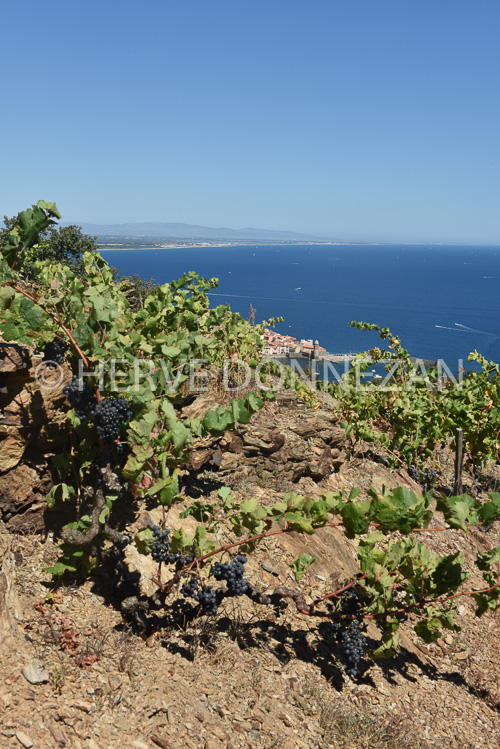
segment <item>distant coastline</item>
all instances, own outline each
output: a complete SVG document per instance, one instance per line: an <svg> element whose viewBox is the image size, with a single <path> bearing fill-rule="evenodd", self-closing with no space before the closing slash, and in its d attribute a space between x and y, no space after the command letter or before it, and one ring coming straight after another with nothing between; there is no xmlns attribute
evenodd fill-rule
<svg viewBox="0 0 500 749"><path fill-rule="evenodd" d="M163 242L156 244L148 243L148 247L139 244L125 243L106 243L106 247L98 243L98 250L107 252L120 251L133 251L148 250L171 249L184 249L219 247L252 247L301 246L357 246L362 244L360 243L328 241L303 242L293 241L274 242L265 240L226 241L221 241L199 242L185 242L179 243L171 242L167 243ZM372 246L378 246L382 243L368 243Z"/></svg>
<svg viewBox="0 0 500 749"><path fill-rule="evenodd" d="M237 246L236 243L231 242L211 243L203 243L198 242L194 243L189 243L177 244L171 243L145 247L146 246L131 246L118 244L104 247L98 244L98 251L104 251L108 252L119 251L136 251L147 250L170 249L187 249L192 248Z"/></svg>

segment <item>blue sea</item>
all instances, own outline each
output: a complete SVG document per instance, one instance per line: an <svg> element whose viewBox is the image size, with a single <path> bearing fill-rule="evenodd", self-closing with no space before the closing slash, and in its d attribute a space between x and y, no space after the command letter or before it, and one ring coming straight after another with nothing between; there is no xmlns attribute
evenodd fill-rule
<svg viewBox="0 0 500 749"><path fill-rule="evenodd" d="M257 321L283 315L284 322L276 325L276 330L299 338L316 339L331 353L348 353L362 351L380 343L377 333L353 330L348 324L351 320L377 323L397 334L414 357L443 360L455 372L460 359L466 361L469 352L476 349L487 358L500 362L500 247L432 245L250 245L246 246L102 251L103 258L127 275L138 274L145 279L164 283L192 270L205 277L218 277L220 286L210 296L212 304L229 303L232 309L248 319L251 304L255 309Z"/></svg>

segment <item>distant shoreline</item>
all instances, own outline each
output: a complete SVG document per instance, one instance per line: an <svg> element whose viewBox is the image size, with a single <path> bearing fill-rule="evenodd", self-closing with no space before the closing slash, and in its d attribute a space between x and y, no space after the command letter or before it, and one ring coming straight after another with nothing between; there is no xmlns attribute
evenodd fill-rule
<svg viewBox="0 0 500 749"><path fill-rule="evenodd" d="M235 243L194 243L190 244L164 244L152 247L134 247L124 246L104 247L98 246L98 251L104 251L108 252L119 251L130 251L153 250L174 249L204 248L214 247L237 246Z"/></svg>
<svg viewBox="0 0 500 749"><path fill-rule="evenodd" d="M247 240L248 242L239 241L235 242L198 242L178 244L174 244L170 243L147 247L141 246L138 247L122 246L117 243L113 243L114 246L108 246L104 247L98 244L98 251L104 251L108 252L119 251L163 250L164 249L183 249L221 247L252 247L281 246L285 247L290 246L365 246L365 243L337 242L299 242L295 241L285 242ZM373 246L379 246L379 243L367 243Z"/></svg>
<svg viewBox="0 0 500 749"><path fill-rule="evenodd" d="M379 247L392 247L396 248L405 247L438 247L442 248L469 247L495 249L499 249L500 245L478 245L439 243L395 243L373 242L308 241L240 240L235 241L199 242L184 242L180 244L170 242L151 246L124 246L120 243L109 243L113 245L102 246L98 243L98 252L130 251L153 250L186 249L225 247L271 247L318 246Z"/></svg>

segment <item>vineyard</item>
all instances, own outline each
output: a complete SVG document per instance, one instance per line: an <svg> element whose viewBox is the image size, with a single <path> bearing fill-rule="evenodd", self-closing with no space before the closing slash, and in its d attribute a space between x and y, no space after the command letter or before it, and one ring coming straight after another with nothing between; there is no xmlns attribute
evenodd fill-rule
<svg viewBox="0 0 500 749"><path fill-rule="evenodd" d="M260 363L261 332L276 320L247 321L224 305L210 307L208 292L217 286L217 279L201 279L193 272L135 297L126 279L119 280L97 252L85 252L77 273L70 266L36 258L40 234L61 218L54 203L41 202L20 214L0 257L0 334L6 347L14 343L30 353L40 389L58 391L64 417L58 428L59 449L46 451L50 480L43 498L56 544L56 558L36 560L47 591L39 605L39 626L53 626L55 609L71 586L103 586L116 615L115 628L128 643L165 643L170 654L196 632L196 647L208 654L217 635L236 642L242 653L263 646L264 634L251 634L254 618L281 635L280 664L286 665L284 642L289 637L303 649L328 680L360 697L378 668L395 674L408 671L407 653L430 658L436 647L461 641L475 625L498 628L500 577L499 366L474 351L468 360L475 365L456 380L433 369L419 370L395 333L370 323L351 323L360 329L377 330L388 348L375 348L358 357L343 383L323 383L315 390L287 375L280 389L272 366ZM289 746L366 746L362 742L340 743L349 727L332 719L317 743L296 743ZM56 642L81 659L80 670L98 664L101 652L80 651L59 621ZM371 719L359 718L372 738L371 746L412 746L395 723L378 745L373 737L380 730ZM359 381L359 374L382 360L390 370L389 388ZM468 694L482 694L496 720L500 697L496 686L467 684ZM309 702L324 716L324 697L310 689ZM254 726L253 745L277 747ZM218 743L197 743L188 726L184 745L218 747ZM64 688L53 673L50 684L57 695ZM14 424L3 436L13 440ZM135 749L152 746L137 739ZM283 412L292 413L284 429ZM157 729L153 743L162 745Z"/></svg>

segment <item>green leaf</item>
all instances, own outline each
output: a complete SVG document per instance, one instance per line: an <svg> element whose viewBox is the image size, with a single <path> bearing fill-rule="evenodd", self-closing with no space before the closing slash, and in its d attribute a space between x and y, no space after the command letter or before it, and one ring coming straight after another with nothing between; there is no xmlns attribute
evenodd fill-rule
<svg viewBox="0 0 500 749"><path fill-rule="evenodd" d="M251 413L255 413L263 407L264 401L260 398L254 393L248 393L243 397L247 407Z"/></svg>
<svg viewBox="0 0 500 749"><path fill-rule="evenodd" d="M12 300L16 293L10 287L6 286L0 288L0 309L6 309L9 307Z"/></svg>
<svg viewBox="0 0 500 749"><path fill-rule="evenodd" d="M4 321L0 321L0 329L2 333L3 338L7 341L14 341L21 340L24 338L22 329L16 323L14 317L9 317Z"/></svg>
<svg viewBox="0 0 500 749"><path fill-rule="evenodd" d="M363 534L368 531L369 525L368 513L370 509L371 503L367 500L355 503L349 501L343 506L340 512L346 532L347 538L353 538L357 535Z"/></svg>
<svg viewBox="0 0 500 749"><path fill-rule="evenodd" d="M441 558L432 575L432 579L434 586L433 594L437 595L446 594L457 589L468 577L468 573L463 571L464 558L458 551L457 553Z"/></svg>
<svg viewBox="0 0 500 749"><path fill-rule="evenodd" d="M171 548L174 553L181 552L186 549L190 549L192 545L193 541L189 535L184 532L182 528L177 529L171 537Z"/></svg>
<svg viewBox="0 0 500 749"><path fill-rule="evenodd" d="M140 477L144 469L144 461L133 454L131 454L128 459L126 464L122 470L122 474L125 479L135 480Z"/></svg>
<svg viewBox="0 0 500 749"><path fill-rule="evenodd" d="M295 558L290 564L290 567L294 573L295 579L298 583L300 581L306 572L308 567L315 562L315 557L309 554L305 553Z"/></svg>
<svg viewBox="0 0 500 749"><path fill-rule="evenodd" d="M75 573L77 571L77 567L62 561L58 561L53 567L44 568L43 571L55 577L59 577L64 575L67 572Z"/></svg>
<svg viewBox="0 0 500 749"><path fill-rule="evenodd" d="M500 493L489 493L490 500L481 506L478 512L479 516L485 525L489 525L494 521L500 518Z"/></svg>
<svg viewBox="0 0 500 749"><path fill-rule="evenodd" d="M252 498L247 500L243 500L240 504L240 508L241 512L250 514L254 512L258 505L258 498Z"/></svg>
<svg viewBox="0 0 500 749"><path fill-rule="evenodd" d="M437 502L436 509L442 512L446 520L451 527L463 530L467 530L467 523L471 523L475 522L476 516L470 512L474 507L474 502L470 496L464 494L460 496L446 497L443 493Z"/></svg>
<svg viewBox="0 0 500 749"><path fill-rule="evenodd" d="M105 521L107 516L108 516L110 511L110 507L109 506L105 506L101 512L99 516L99 523L103 525Z"/></svg>
<svg viewBox="0 0 500 749"><path fill-rule="evenodd" d="M218 491L218 496L223 502L223 509L226 511L233 508L235 506L235 502L231 494L231 489L228 487L221 487Z"/></svg>
<svg viewBox="0 0 500 749"><path fill-rule="evenodd" d="M76 499L76 493L75 488L65 483L61 483L53 486L46 496L47 503L49 508L53 507L56 501L66 501Z"/></svg>
<svg viewBox="0 0 500 749"><path fill-rule="evenodd" d="M275 502L271 509L272 514L275 516L281 516L287 511L288 507L287 503L277 500L279 501Z"/></svg>
<svg viewBox="0 0 500 749"><path fill-rule="evenodd" d="M371 516L372 520L378 522L383 530L388 531L394 531L398 530L403 533L409 533L413 528L417 526L424 511L425 506L424 499L405 487L398 487L392 491L390 495L382 497L376 496L373 502Z"/></svg>
<svg viewBox="0 0 500 749"><path fill-rule="evenodd" d="M415 633L425 641L423 642L430 643L435 642L441 635L441 629L439 619L424 620L419 621L414 627Z"/></svg>
<svg viewBox="0 0 500 749"><path fill-rule="evenodd" d="M158 418L156 411L148 411L141 418L130 422L129 427L132 432L139 437L147 438L151 436L152 431L157 422Z"/></svg>
<svg viewBox="0 0 500 749"><path fill-rule="evenodd" d="M376 649L369 652L370 656L375 659L388 658L393 657L399 645L399 635L397 629L396 631L383 632L382 644Z"/></svg>
<svg viewBox="0 0 500 749"><path fill-rule="evenodd" d="M287 512L285 515L285 519L289 527L293 530L299 533L305 533L309 535L314 535L315 531L310 521L299 513L293 512Z"/></svg>
<svg viewBox="0 0 500 749"><path fill-rule="evenodd" d="M214 514L215 508L211 505L207 504L200 500L197 500L185 510L178 515L182 520L192 515L199 523L208 523Z"/></svg>
<svg viewBox="0 0 500 749"><path fill-rule="evenodd" d="M482 553L478 551L476 562L477 568L483 571L487 571L495 564L500 563L500 547L495 547L489 551Z"/></svg>
<svg viewBox="0 0 500 749"><path fill-rule="evenodd" d="M152 529L150 528L144 528L137 533L134 538L134 543L140 554L145 555L150 554L155 540Z"/></svg>
<svg viewBox="0 0 500 749"><path fill-rule="evenodd" d="M327 505L328 509L332 514L342 507L344 503L343 496L341 492L327 492L321 495L321 497Z"/></svg>
<svg viewBox="0 0 500 749"><path fill-rule="evenodd" d="M49 215L54 217L58 219L62 219L62 216L58 210L55 202L47 202L40 199L37 203L38 207L49 213Z"/></svg>

